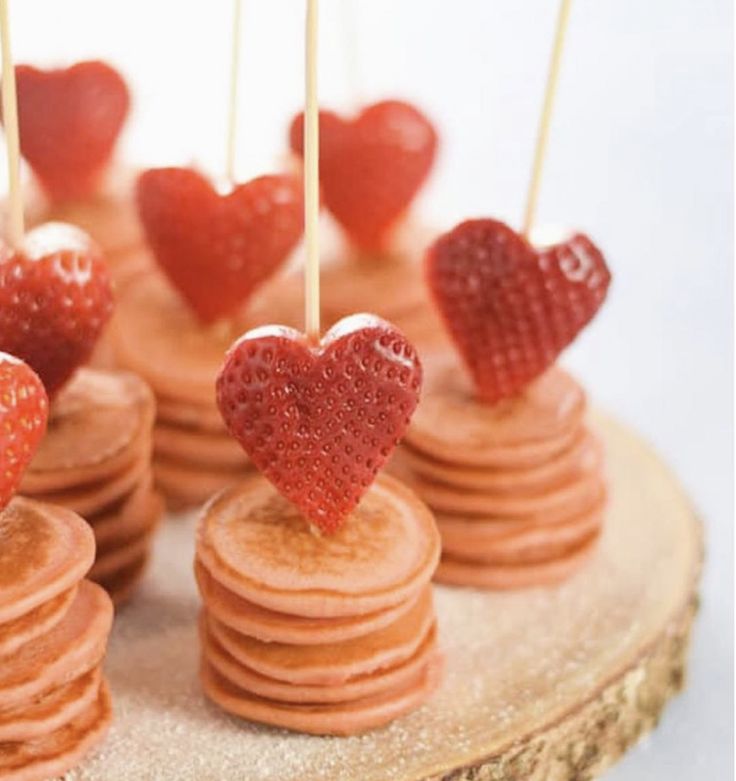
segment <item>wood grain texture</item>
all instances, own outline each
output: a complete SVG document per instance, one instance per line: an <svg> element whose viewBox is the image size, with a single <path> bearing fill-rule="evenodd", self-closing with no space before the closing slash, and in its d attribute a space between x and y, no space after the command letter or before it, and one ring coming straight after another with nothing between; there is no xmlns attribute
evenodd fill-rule
<svg viewBox="0 0 736 781"><path fill-rule="evenodd" d="M145 778L209 781L246 778L250 781L546 781L588 781L596 777L656 722L666 703L683 685L688 639L695 611L697 582L702 555L700 529L690 505L673 476L636 436L610 420L595 421L606 442L611 499L606 529L598 549L585 569L560 588L508 593L436 588L436 605L447 670L442 688L428 705L385 729L354 738L314 738L244 723L225 716L203 699L197 683L198 646L196 638L197 598L191 573L192 519L171 519L160 538L155 562L139 595L121 614L112 639L107 668L115 698L116 722L104 747L69 778L114 781Z"/></svg>

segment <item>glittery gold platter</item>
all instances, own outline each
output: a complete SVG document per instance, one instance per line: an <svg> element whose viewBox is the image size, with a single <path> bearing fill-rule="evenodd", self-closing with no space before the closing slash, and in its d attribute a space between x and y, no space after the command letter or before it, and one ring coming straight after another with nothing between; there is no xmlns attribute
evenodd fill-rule
<svg viewBox="0 0 736 781"><path fill-rule="evenodd" d="M381 730L353 738L315 738L240 722L225 715L203 699L198 682L197 598L192 572L193 518L170 518L159 538L154 563L141 590L117 618L107 663L115 707L115 722L106 743L68 778L73 780L128 781L175 779L179 781L416 781L427 779L471 779L493 781L562 781L595 778L655 723L665 703L682 686L688 637L694 612L701 551L700 530L689 504L672 475L636 436L608 419L595 421L606 443L611 502L606 529L597 552L584 570L560 588L509 593L487 593L437 587L436 603L447 668L443 686L429 705Z"/></svg>

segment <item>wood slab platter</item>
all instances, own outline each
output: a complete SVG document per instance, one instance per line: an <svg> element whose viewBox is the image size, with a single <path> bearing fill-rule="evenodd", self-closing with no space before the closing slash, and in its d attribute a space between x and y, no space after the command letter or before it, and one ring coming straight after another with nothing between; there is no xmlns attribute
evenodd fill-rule
<svg viewBox="0 0 736 781"><path fill-rule="evenodd" d="M68 779L104 781L176 780L217 781L404 781L469 779L495 781L587 781L599 775L645 732L654 727L666 702L683 684L688 638L695 609L701 550L700 529L688 500L669 471L637 436L607 418L595 422L606 442L611 501L606 530L596 554L587 567L561 588L510 593L486 593L446 588L435 589L441 640L448 664L444 684L430 705L382 730L355 738L314 738L240 722L225 715L203 700L197 680L198 654L196 620L199 604L191 571L193 518L171 518L162 532L147 580L132 602L118 617L107 662L117 718L105 745Z"/></svg>

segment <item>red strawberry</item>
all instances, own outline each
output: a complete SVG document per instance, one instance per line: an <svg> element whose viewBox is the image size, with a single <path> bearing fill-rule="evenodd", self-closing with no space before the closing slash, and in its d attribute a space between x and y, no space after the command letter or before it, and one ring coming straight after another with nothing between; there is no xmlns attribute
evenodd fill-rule
<svg viewBox="0 0 736 781"><path fill-rule="evenodd" d="M98 61L76 63L69 68L44 71L28 65L16 66L19 124L21 151L51 199L60 200L88 195L96 189L101 175L112 154L117 139L129 110L130 100L128 89L121 75L109 65Z"/></svg>
<svg viewBox="0 0 736 781"><path fill-rule="evenodd" d="M292 329L270 325L247 333L231 347L216 384L218 406L230 432L236 437L260 471L324 533L334 532L356 505L404 433L418 401L422 370L414 348L396 328L372 315L354 315L336 323L318 346L311 346L304 335Z"/></svg>
<svg viewBox="0 0 736 781"><path fill-rule="evenodd" d="M15 491L45 432L48 415L48 400L40 379L26 364L11 355L0 353L0 510L7 505Z"/></svg>
<svg viewBox="0 0 736 781"><path fill-rule="evenodd" d="M139 212L151 247L160 266L203 322L207 323L235 312L286 260L300 239L303 229L303 195L300 182L293 177L283 175L263 176L234 187L227 195L219 195L207 180L194 170L182 168L149 169L140 176L137 189Z"/></svg>
<svg viewBox="0 0 736 781"><path fill-rule="evenodd" d="M320 177L324 203L356 244L365 249L382 249L388 241L390 231L408 208L430 172L437 150L437 135L430 121L411 105L398 101L385 101L366 107L355 119L345 120L330 112L320 112ZM303 155L303 115L297 115L290 129L291 148L299 155Z"/></svg>
<svg viewBox="0 0 736 781"><path fill-rule="evenodd" d="M549 367L561 352L593 317L605 298L611 277L601 252L584 234L576 234L563 243L538 249L503 223L488 218L465 222L438 238L427 254L426 269L428 283L451 335L472 373L480 396L491 403L514 394Z"/></svg>
<svg viewBox="0 0 736 781"><path fill-rule="evenodd" d="M53 395L80 365L87 361L104 326L112 313L113 301L109 272L100 251L87 235L73 226L60 223L48 223L36 228L27 234L21 247L17 250L0 243L0 349L22 358L40 375L49 396Z"/></svg>

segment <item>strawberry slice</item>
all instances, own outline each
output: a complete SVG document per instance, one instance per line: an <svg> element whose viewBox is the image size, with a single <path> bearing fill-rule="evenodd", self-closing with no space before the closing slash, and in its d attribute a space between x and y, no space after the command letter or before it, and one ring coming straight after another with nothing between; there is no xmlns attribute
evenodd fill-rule
<svg viewBox="0 0 736 781"><path fill-rule="evenodd" d="M108 64L98 61L85 61L64 69L43 70L27 65L16 66L19 129L21 152L50 198L57 201L85 196L95 191L110 159L130 106L129 91L121 75Z"/></svg>
<svg viewBox="0 0 736 781"><path fill-rule="evenodd" d="M601 252L584 234L575 234L565 242L537 249L505 224L491 219L466 221L438 238L428 251L426 262L427 282L448 329L473 376L479 396L491 403L514 394L547 369L597 312L606 296L611 276Z"/></svg>
<svg viewBox="0 0 736 781"><path fill-rule="evenodd" d="M408 103L392 100L367 106L354 119L343 119L331 112L320 112L320 177L324 203L357 246L370 250L386 248L392 229L404 214L427 178L435 159L438 141L435 129L424 115ZM290 145L295 154L303 155L303 114L293 120L290 130Z"/></svg>
<svg viewBox="0 0 736 781"><path fill-rule="evenodd" d="M4 508L12 497L46 430L48 414L48 399L40 379L25 363L7 353L0 353L0 509Z"/></svg>
<svg viewBox="0 0 736 781"><path fill-rule="evenodd" d="M0 242L0 349L22 358L39 374L50 397L66 382L77 367L87 361L103 328L112 313L113 299L109 273L101 252L87 235L75 227L61 223L47 223L29 232L20 248L16 250Z"/></svg>
<svg viewBox="0 0 736 781"><path fill-rule="evenodd" d="M159 265L192 308L202 322L207 323L232 314L284 263L297 244L303 232L303 197L301 183L296 178L285 175L263 176L237 186L225 195L218 194L206 178L194 170L183 168L149 169L139 177L137 188L138 209L149 243Z"/></svg>
<svg viewBox="0 0 736 781"><path fill-rule="evenodd" d="M390 324L372 315L355 315L338 322L317 346L310 345L303 334L287 327L267 326L247 333L231 347L216 383L218 406L230 432L238 440L259 470L323 532L330 533L338 529L366 490L399 441L418 402L422 371L416 352L403 334Z"/></svg>

